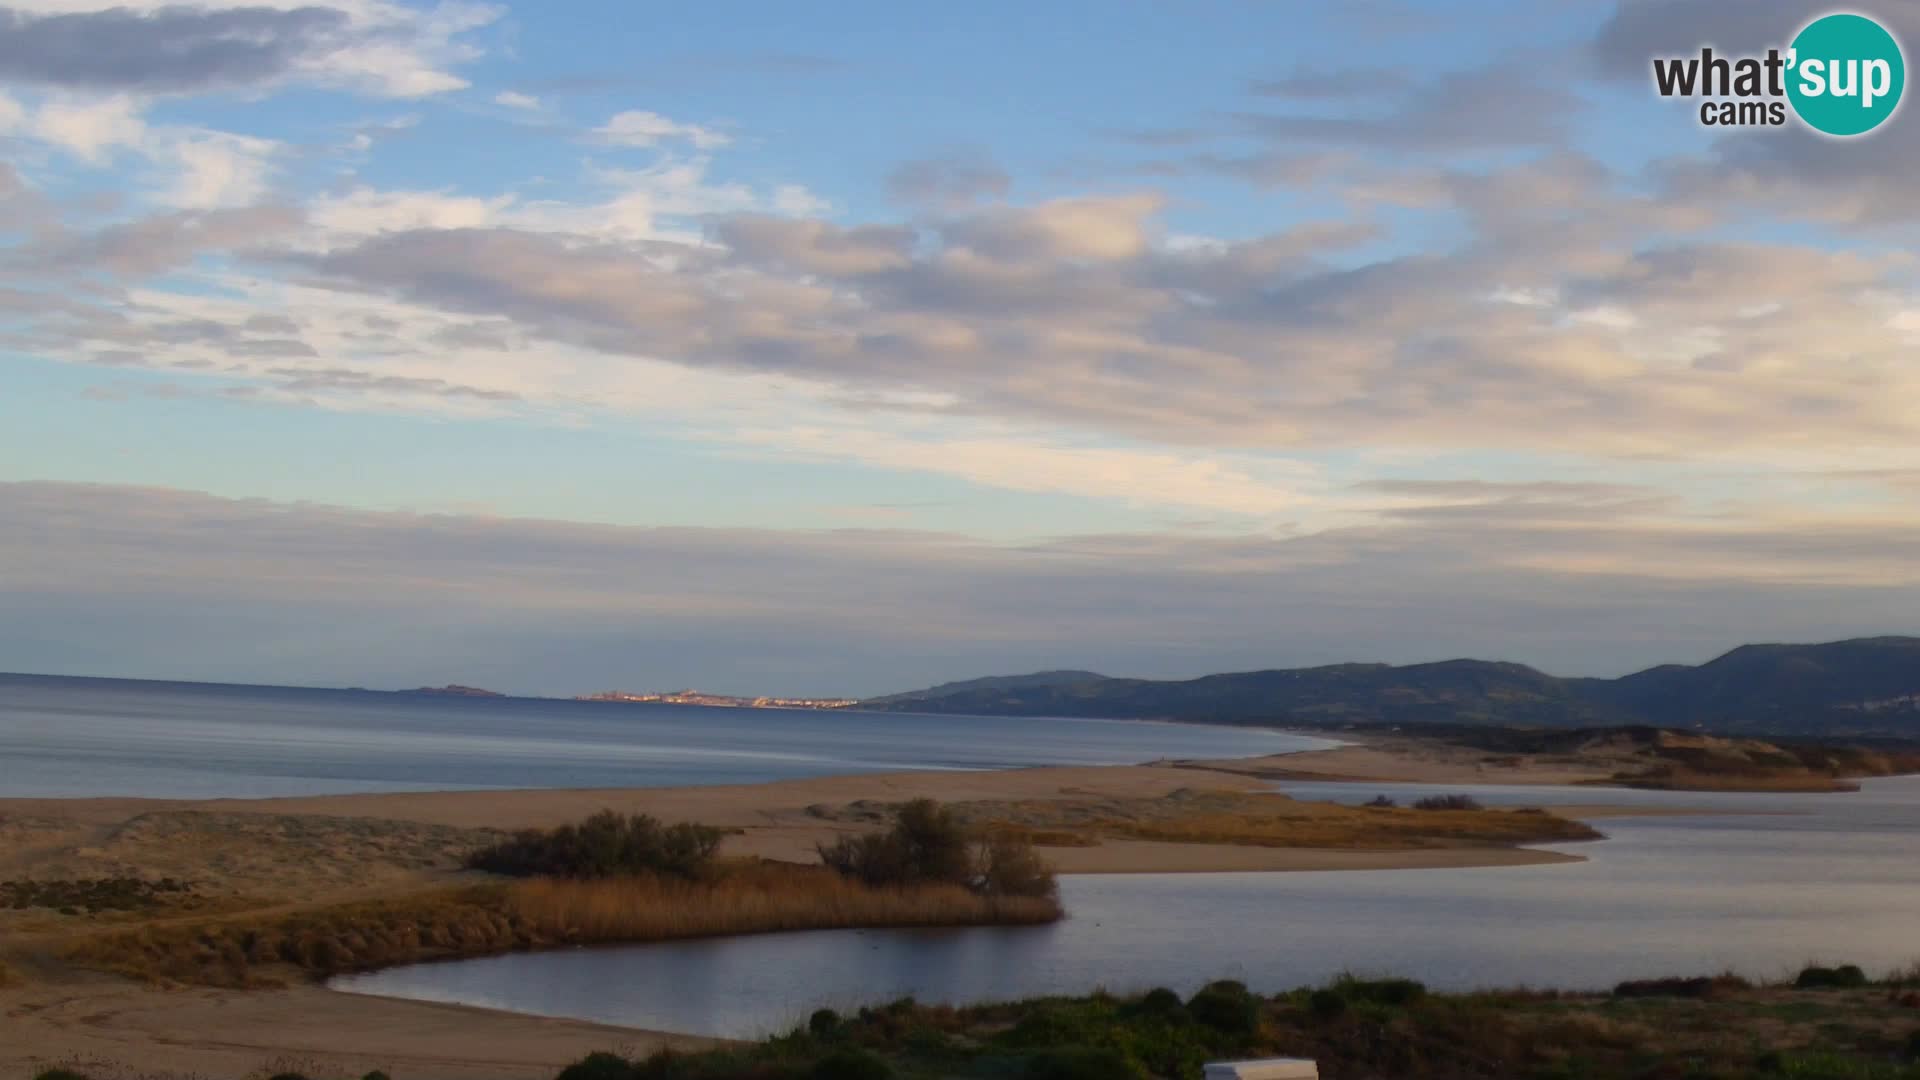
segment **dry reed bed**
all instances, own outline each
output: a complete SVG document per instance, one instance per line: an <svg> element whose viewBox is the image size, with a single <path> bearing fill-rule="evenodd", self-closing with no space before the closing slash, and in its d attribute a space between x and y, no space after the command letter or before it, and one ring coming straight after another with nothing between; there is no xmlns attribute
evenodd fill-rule
<svg viewBox="0 0 1920 1080"><path fill-rule="evenodd" d="M410 963L573 945L653 942L697 937L812 929L1045 923L1061 918L1062 909L1051 899L981 897L955 886L874 889L842 879L824 868L767 863L729 866L710 882L687 882L642 878L577 881L549 880L483 884L272 916L246 916L93 935L72 946L67 958L76 964L157 981L235 987L266 985Z"/></svg>
<svg viewBox="0 0 1920 1080"><path fill-rule="evenodd" d="M967 820L991 833L1022 836L1050 846L1071 837L1075 847L1097 842L1100 837L1176 842L1322 849L1399 850L1477 846L1496 847L1600 838L1601 834L1584 823L1537 811L1489 810L1428 810L1386 807L1360 807L1297 800L1280 794L1184 789L1160 798L1082 798L959 803L952 807ZM857 804L846 809L850 816L870 811Z"/></svg>

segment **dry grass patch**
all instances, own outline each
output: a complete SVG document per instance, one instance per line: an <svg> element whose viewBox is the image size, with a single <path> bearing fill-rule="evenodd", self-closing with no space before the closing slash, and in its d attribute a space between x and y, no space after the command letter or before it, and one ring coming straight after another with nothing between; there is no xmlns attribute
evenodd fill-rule
<svg viewBox="0 0 1920 1080"><path fill-rule="evenodd" d="M1159 798L1083 797L1035 800L952 803L954 813L977 829L1048 837L1071 836L1082 847L1105 837L1175 842L1328 849L1387 850L1456 847L1502 847L1533 843L1595 839L1602 835L1583 823L1535 810L1430 810L1355 806L1299 801L1280 794L1184 789ZM861 803L847 809L857 816L869 810Z"/></svg>

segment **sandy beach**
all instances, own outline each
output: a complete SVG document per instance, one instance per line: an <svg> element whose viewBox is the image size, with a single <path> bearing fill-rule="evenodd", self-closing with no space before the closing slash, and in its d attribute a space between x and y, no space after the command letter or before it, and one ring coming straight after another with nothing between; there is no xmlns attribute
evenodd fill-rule
<svg viewBox="0 0 1920 1080"><path fill-rule="evenodd" d="M1388 749L1357 747L1244 761L970 772L911 772L697 788L435 792L246 800L0 800L0 879L159 876L216 881L216 900L253 913L389 895L470 878L448 855L481 831L554 826L606 808L737 829L724 846L729 854L812 862L815 844L854 828L842 810L865 801L892 803L923 796L951 803L1096 806L1195 791L1261 793L1278 773L1327 779L1488 781L1483 771L1441 757L1408 761ZM45 959L80 928L47 913L0 912L13 960L13 985L0 990L8 1036L0 1045L0 1076L25 1076L59 1062L82 1061L91 1075L245 1076L277 1060L312 1063L312 1071L336 1076L378 1067L404 1079L499 1080L545 1076L594 1048L696 1045L703 1041L589 1024L347 995L308 985L272 990L161 988L64 968ZM1511 846L1445 846L1408 850L1352 850L1107 838L1092 846L1042 846L1044 856L1064 874L1334 870L1500 866L1574 861L1578 856ZM1549 772L1535 783L1565 782Z"/></svg>
<svg viewBox="0 0 1920 1080"><path fill-rule="evenodd" d="M1372 735L1346 738L1355 740L1336 748L1238 760L1193 762L1187 764L1229 774L1271 780L1437 784L1481 784L1546 786L1607 782L1617 767L1604 761L1524 756L1505 757L1437 740Z"/></svg>
<svg viewBox="0 0 1920 1080"><path fill-rule="evenodd" d="M0 1039L0 1077L23 1080L46 1068L64 1064L99 1080L139 1077L196 1076L238 1080L270 1071L296 1071L317 1076L359 1076L375 1068L408 1080L543 1080L563 1065L594 1051L623 1048L643 1053L667 1046L690 1049L714 1045L713 1040L457 1006L352 995L309 985L255 992L197 988L158 989L107 976L79 976L0 991L0 1014L5 1016L5 1037Z"/></svg>

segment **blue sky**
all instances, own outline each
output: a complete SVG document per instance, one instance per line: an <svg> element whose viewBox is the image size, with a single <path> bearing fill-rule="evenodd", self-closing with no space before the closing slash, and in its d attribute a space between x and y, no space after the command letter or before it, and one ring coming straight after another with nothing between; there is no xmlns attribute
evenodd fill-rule
<svg viewBox="0 0 1920 1080"><path fill-rule="evenodd" d="M390 0L112 7L79 0L0 2L0 343L0 553L0 669L358 684L491 680L525 692L660 686L862 694L983 672L1069 665L1158 676L1335 660L1500 655L1578 674L1705 656L1743 641L1909 630L1920 475L1912 169L1920 162L1910 109L1865 140L1831 142L1794 127L1717 133L1649 88L1652 56L1780 44L1817 9L1791 0L1514 3L887 5L408 4ZM1910 0L1869 11L1911 41L1920 11ZM183 605L233 613L169 631Z"/></svg>

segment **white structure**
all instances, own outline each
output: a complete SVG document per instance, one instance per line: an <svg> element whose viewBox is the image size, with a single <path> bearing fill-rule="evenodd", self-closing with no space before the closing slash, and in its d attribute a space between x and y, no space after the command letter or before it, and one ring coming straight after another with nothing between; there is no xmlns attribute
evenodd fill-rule
<svg viewBox="0 0 1920 1080"><path fill-rule="evenodd" d="M1318 1080L1317 1064L1309 1059L1275 1058L1271 1059L1210 1063L1204 1066L1204 1080Z"/></svg>

